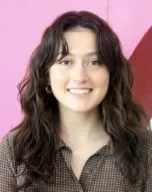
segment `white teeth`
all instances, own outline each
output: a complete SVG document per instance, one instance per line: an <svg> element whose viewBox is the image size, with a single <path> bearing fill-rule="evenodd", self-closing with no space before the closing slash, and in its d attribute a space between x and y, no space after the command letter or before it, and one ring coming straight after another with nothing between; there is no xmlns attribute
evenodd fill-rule
<svg viewBox="0 0 152 192"><path fill-rule="evenodd" d="M76 94L86 94L92 91L89 89L69 89L68 88L69 92Z"/></svg>

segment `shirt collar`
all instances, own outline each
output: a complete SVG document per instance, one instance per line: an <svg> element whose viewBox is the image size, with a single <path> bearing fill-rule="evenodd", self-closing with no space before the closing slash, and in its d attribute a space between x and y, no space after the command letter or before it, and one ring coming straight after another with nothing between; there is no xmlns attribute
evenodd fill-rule
<svg viewBox="0 0 152 192"><path fill-rule="evenodd" d="M99 149L96 153L96 154L103 155L104 154L106 156L110 156L114 155L114 146L112 138L110 138L110 139L106 145Z"/></svg>
<svg viewBox="0 0 152 192"><path fill-rule="evenodd" d="M57 144L56 149L57 151L60 150L60 149L66 147L64 148L69 148L61 138L57 135L56 138L56 142Z"/></svg>
<svg viewBox="0 0 152 192"><path fill-rule="evenodd" d="M110 138L110 139L106 145L99 149L96 153L96 154L101 155L105 154L103 155L108 156L114 155L114 147L112 138ZM57 145L56 149L57 151L63 148L66 148L70 150L71 152L71 150L59 136L56 137Z"/></svg>

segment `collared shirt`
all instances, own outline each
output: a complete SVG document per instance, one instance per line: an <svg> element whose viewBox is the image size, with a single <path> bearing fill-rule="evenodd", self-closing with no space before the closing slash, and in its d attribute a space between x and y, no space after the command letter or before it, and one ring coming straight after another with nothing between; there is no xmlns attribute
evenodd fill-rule
<svg viewBox="0 0 152 192"><path fill-rule="evenodd" d="M152 135L150 132L146 137L145 155L142 160L143 167L145 168L145 175L144 179L140 180L133 186L130 185L129 181L125 180L119 168L115 163L116 158L114 152L113 143L111 139L106 146L104 146L91 156L87 160L82 170L79 180L76 177L70 166L70 161L72 153L68 146L59 138L57 138L57 151L55 160L56 164L55 168L51 177L49 180L48 184L46 184L42 181L38 181L37 184L33 184L29 186L26 190L20 190L20 192L26 191L29 192L34 192L35 186L41 192L50 192L48 191L57 192L152 192ZM24 176L19 174L24 170L24 165L22 164L17 167L14 158L14 152L13 145L12 141L14 132L9 132L3 139L0 143L0 192L13 192L15 191L12 186L12 184L16 185L21 184L24 180Z"/></svg>

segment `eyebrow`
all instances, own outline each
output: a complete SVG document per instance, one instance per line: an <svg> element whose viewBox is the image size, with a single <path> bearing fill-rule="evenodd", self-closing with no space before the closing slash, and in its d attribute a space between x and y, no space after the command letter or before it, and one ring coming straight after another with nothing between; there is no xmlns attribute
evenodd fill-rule
<svg viewBox="0 0 152 192"><path fill-rule="evenodd" d="M97 55L97 52L91 52L89 53L88 53L84 56L90 56ZM74 56L74 54L69 53L66 55L70 55ZM56 55L63 54L61 52Z"/></svg>

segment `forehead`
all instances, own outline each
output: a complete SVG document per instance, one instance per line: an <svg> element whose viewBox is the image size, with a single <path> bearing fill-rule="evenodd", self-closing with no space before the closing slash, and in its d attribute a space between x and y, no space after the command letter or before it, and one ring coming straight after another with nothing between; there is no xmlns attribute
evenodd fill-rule
<svg viewBox="0 0 152 192"><path fill-rule="evenodd" d="M96 36L95 32L92 31L88 29L82 28L80 29L70 30L65 32L64 34L66 41L68 45L69 52L74 54L75 53L79 53L77 54L83 53L81 54L85 53L96 52ZM60 50L61 52L61 49Z"/></svg>

